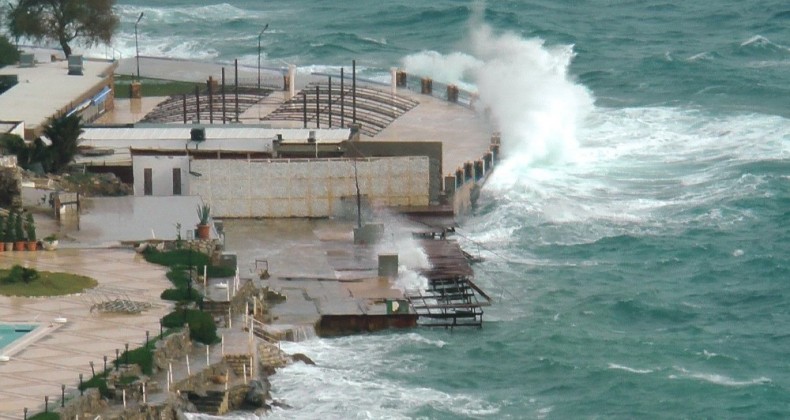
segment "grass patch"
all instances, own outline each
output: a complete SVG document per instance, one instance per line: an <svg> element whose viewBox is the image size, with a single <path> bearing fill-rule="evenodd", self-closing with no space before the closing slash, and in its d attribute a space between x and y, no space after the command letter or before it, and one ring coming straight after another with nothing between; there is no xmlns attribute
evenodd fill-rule
<svg viewBox="0 0 790 420"><path fill-rule="evenodd" d="M128 360L128 365L129 364L135 364L139 365L143 373L150 376L153 372L153 350L155 347L154 342L149 342L148 346L143 346L133 350L128 350L128 359L127 358L127 353L125 350L120 356L119 362L126 364Z"/></svg>
<svg viewBox="0 0 790 420"><path fill-rule="evenodd" d="M9 296L25 296L29 297L50 296L57 296L78 293L90 288L96 287L99 283L91 278L79 275L69 273L40 271L38 277L28 282L15 282L7 283L0 281L0 295ZM0 269L0 279L4 279L8 277L12 270L8 269Z"/></svg>
<svg viewBox="0 0 790 420"><path fill-rule="evenodd" d="M205 85L200 83L176 81L157 79L141 78L141 93L143 97L168 96L186 94L194 94L196 84L200 87L202 95ZM130 86L135 77L129 76L116 75L115 80L115 98L123 98L125 99L130 97Z"/></svg>
<svg viewBox="0 0 790 420"><path fill-rule="evenodd" d="M79 389L84 391L90 388L97 388L102 396L107 398L111 397L108 388L106 380L107 372L102 372L93 377L89 380L83 382Z"/></svg>
<svg viewBox="0 0 790 420"><path fill-rule="evenodd" d="M60 415L58 413L54 412L48 412L46 413L40 413L28 418L28 420L58 420L60 419Z"/></svg>

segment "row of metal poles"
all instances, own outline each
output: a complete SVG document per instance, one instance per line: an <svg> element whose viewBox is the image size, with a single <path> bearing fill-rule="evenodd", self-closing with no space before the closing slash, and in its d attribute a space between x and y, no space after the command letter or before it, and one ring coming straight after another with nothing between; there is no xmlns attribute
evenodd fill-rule
<svg viewBox="0 0 790 420"><path fill-rule="evenodd" d="M340 68L340 107L341 127L345 126L345 101L344 68ZM235 122L239 122L239 116L240 112L239 105L238 62L236 58L234 65ZM352 60L352 123L356 123L356 60ZM224 66L221 70L222 124L227 123L226 100L225 84L226 86L225 69ZM212 78L209 76L208 87L209 113L209 123L213 125L214 119L214 86ZM197 84L195 88L196 110L196 121L200 124L200 89ZM332 81L331 75L328 79L329 87L329 99L328 103L329 121L329 127L332 128L332 103L331 99ZM183 113L183 123L188 125L187 98L187 94L182 95ZM316 123L318 128L320 128L319 118L320 114L319 91L319 86L316 86ZM305 91L303 98L303 110L304 128L307 128L307 92ZM288 83L294 83L290 79Z"/></svg>
<svg viewBox="0 0 790 420"><path fill-rule="evenodd" d="M345 101L344 70L341 66L340 73L340 126L345 127ZM356 124L356 67L355 60L352 60L352 123ZM328 120L329 128L332 128L332 77L328 76ZM316 128L320 128L320 86L315 86L316 104ZM307 91L304 92L303 99L303 128L307 128L308 120Z"/></svg>

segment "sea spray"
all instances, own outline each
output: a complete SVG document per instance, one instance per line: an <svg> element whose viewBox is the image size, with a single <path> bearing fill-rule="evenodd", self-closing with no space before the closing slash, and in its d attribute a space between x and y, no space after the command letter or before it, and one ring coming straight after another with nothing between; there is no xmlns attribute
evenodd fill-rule
<svg viewBox="0 0 790 420"><path fill-rule="evenodd" d="M516 169L525 165L546 164L574 159L578 148L577 132L581 123L593 107L593 97L585 87L573 82L568 75L568 69L574 56L573 47L569 45L549 47L539 38L525 39L510 31L497 35L489 25L481 24L471 30L470 38L471 54L455 53L444 55L434 51L426 51L406 57L403 61L404 68L410 73L425 75L442 82L451 83L477 90L479 97L478 108L485 111L501 134L503 152L508 158L494 178L501 181L512 178Z"/></svg>
<svg viewBox="0 0 790 420"><path fill-rule="evenodd" d="M403 291L408 290L424 290L427 286L427 279L419 274L419 271L430 268L431 266L426 253L412 236L411 230L404 225L395 217L391 217L386 224L385 232L381 241L377 244L376 249L377 254L398 254L398 276L393 286Z"/></svg>

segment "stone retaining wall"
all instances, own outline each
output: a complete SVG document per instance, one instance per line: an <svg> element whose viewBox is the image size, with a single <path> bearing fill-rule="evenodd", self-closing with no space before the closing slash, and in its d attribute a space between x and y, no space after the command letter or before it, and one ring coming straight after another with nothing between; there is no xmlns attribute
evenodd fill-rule
<svg viewBox="0 0 790 420"><path fill-rule="evenodd" d="M153 353L154 368L158 370L163 370L167 369L170 362L174 360L181 360L185 358L186 354L190 353L192 349L192 343L190 339L190 333L189 328L186 324L181 331L169 335L157 342L156 348Z"/></svg>

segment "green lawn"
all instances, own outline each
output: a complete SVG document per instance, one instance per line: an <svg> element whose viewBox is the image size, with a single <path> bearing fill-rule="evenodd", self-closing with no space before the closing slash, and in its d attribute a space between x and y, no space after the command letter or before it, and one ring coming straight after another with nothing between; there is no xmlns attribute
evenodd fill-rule
<svg viewBox="0 0 790 420"><path fill-rule="evenodd" d="M168 96L186 94L194 94L196 84L200 87L201 91L205 89L205 84L157 79L151 79L141 78L141 92L143 97ZM115 98L130 98L130 88L131 82L137 77L127 76L115 76Z"/></svg>
<svg viewBox="0 0 790 420"><path fill-rule="evenodd" d="M6 283L0 282L0 295L11 296L55 296L64 295L82 292L86 289L96 287L98 282L91 278L74 274L59 272L52 272L40 271L38 278L28 283L21 282L11 283ZM9 275L10 269L0 269L0 281Z"/></svg>

